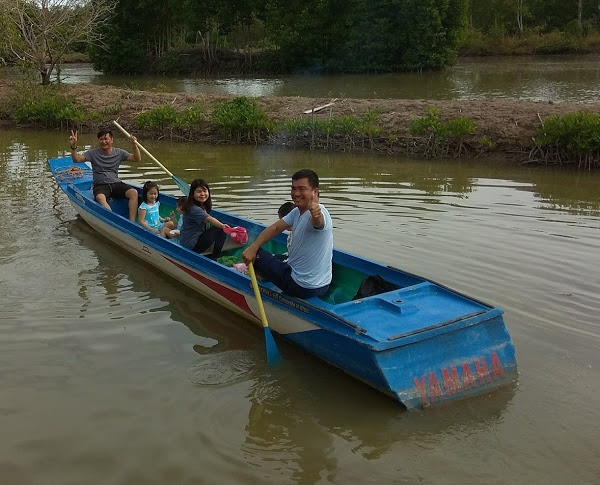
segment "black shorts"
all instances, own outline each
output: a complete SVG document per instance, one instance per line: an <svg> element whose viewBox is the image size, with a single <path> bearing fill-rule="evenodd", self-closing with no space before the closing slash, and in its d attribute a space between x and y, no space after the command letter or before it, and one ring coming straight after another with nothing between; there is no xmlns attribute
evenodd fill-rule
<svg viewBox="0 0 600 485"><path fill-rule="evenodd" d="M119 199L126 198L126 192L132 187L120 181L113 184L100 183L102 184L94 184L93 190L94 198L99 194L104 194L107 200L112 197L112 198Z"/></svg>

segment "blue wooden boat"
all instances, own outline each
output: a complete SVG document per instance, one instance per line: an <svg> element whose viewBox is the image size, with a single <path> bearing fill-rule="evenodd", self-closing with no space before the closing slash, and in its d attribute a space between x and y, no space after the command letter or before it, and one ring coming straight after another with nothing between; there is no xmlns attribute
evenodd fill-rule
<svg viewBox="0 0 600 485"><path fill-rule="evenodd" d="M260 290L270 326L275 336L291 342L396 400L408 409L430 406L484 393L517 380L517 365L513 343L504 322L502 310L469 297L422 277L339 250L334 250L332 287L324 297L303 300L285 295L269 282L260 282ZM193 252L157 235L128 220L126 200L111 200L112 212L93 201L91 171L85 163L72 163L70 156L48 160L51 172L79 215L94 229L132 254L260 327L262 323L249 277L233 268ZM265 226L227 212L212 210L215 217L231 226L245 226L251 242ZM353 300L363 280L376 275L393 286L391 290ZM286 238L283 234L263 247L273 253L286 252ZM166 215L175 207L176 197L161 193L161 214ZM223 255L240 257L243 247L229 242Z"/></svg>

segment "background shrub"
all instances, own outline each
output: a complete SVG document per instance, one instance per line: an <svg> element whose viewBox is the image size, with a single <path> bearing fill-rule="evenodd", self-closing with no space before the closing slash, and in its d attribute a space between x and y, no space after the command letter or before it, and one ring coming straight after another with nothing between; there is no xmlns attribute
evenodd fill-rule
<svg viewBox="0 0 600 485"><path fill-rule="evenodd" d="M547 118L540 129L536 140L539 145L543 147L547 147L565 151L575 155L597 155L600 151L600 115L584 110L564 115L554 115Z"/></svg>
<svg viewBox="0 0 600 485"><path fill-rule="evenodd" d="M24 85L17 88L17 93L12 102L16 104L16 109L12 115L14 120L19 123L30 123L43 124L47 126L54 126L68 124L76 124L85 121L87 115L85 109L78 105L75 97L70 96L66 96L60 93L58 89L51 86L38 86Z"/></svg>
<svg viewBox="0 0 600 485"><path fill-rule="evenodd" d="M269 130L270 126L265 113L261 111L254 100L251 100L246 97L239 97L230 101L226 101L218 104L212 114L212 120L216 127L223 133L231 137L236 136L240 139L243 137L256 140L260 137L261 132Z"/></svg>
<svg viewBox="0 0 600 485"><path fill-rule="evenodd" d="M175 124L178 118L178 114L174 107L169 105L161 105L138 115L135 120L135 124L140 128L152 128L162 130Z"/></svg>

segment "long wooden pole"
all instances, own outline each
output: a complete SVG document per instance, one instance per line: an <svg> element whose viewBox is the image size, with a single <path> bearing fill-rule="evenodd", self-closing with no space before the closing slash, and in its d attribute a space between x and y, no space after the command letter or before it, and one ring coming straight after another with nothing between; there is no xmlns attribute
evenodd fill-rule
<svg viewBox="0 0 600 485"><path fill-rule="evenodd" d="M136 145L168 175L169 175L184 194L188 196L189 188L189 184L181 179L175 176L160 162L145 148L136 140ZM129 138L132 136L115 120L113 120L113 124L127 137Z"/></svg>

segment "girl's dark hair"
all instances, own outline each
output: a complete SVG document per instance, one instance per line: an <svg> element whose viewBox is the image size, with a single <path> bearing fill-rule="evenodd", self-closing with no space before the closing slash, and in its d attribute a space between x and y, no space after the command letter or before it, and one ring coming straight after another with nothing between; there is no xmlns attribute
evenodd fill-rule
<svg viewBox="0 0 600 485"><path fill-rule="evenodd" d="M157 189L158 195L157 200L159 199L160 195L160 193L159 188L157 183L152 181L148 181L144 183L142 193L142 200L147 203L147 194L150 189L155 188Z"/></svg>
<svg viewBox="0 0 600 485"><path fill-rule="evenodd" d="M202 179L195 179L191 183L187 199L183 205L182 209L185 213L190 209L193 204L201 207L208 213L210 213L212 208L212 199L210 189L208 183ZM194 199L194 194L195 190L200 187L207 188L209 195L206 201L203 206Z"/></svg>
<svg viewBox="0 0 600 485"><path fill-rule="evenodd" d="M176 202L176 206L179 207L183 207L183 206L187 199L187 196L179 196Z"/></svg>

